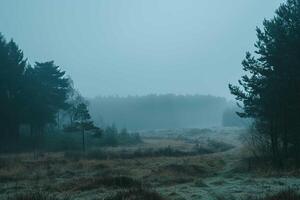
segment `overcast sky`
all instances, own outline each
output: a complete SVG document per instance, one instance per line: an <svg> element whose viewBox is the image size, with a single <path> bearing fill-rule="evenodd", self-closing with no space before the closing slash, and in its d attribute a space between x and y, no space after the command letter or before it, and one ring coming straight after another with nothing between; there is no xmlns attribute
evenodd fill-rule
<svg viewBox="0 0 300 200"><path fill-rule="evenodd" d="M0 0L0 30L7 39L13 38L24 51L30 62L54 60L56 64L62 67L73 78L75 85L85 97L93 97L99 95L142 95L152 93L162 94L166 93L185 94L209 94L231 98L227 86L229 82L236 83L242 73L241 62L247 50L253 51L253 45L256 40L255 26L261 26L263 19L272 17L276 9L283 0Z"/></svg>

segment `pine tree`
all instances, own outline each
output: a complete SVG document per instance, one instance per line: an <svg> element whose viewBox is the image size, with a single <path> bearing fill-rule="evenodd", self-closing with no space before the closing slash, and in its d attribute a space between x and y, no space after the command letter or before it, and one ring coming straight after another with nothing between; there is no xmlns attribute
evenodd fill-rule
<svg viewBox="0 0 300 200"><path fill-rule="evenodd" d="M88 130L94 128L94 126L86 104L82 103L80 103L76 108L75 115L74 117L76 125L78 126L81 131L82 135L82 146L84 152L85 150L85 130Z"/></svg>
<svg viewBox="0 0 300 200"><path fill-rule="evenodd" d="M66 109L68 105L66 101L71 87L69 79L65 76L65 72L55 65L53 61L42 63L36 63L34 67L31 67L24 58L23 52L22 52L14 41L7 42L0 33L0 118L0 140L2 149L10 150L14 150L18 147L19 135L19 129L21 124L30 124L35 133L42 133L45 125L49 123L54 123L56 118L57 112L61 109Z"/></svg>
<svg viewBox="0 0 300 200"><path fill-rule="evenodd" d="M246 73L239 82L241 87L237 86L229 85L230 91L242 104L243 112L238 114L242 117L249 117L255 119L256 127L259 132L269 138L271 145L271 149L274 160L277 164L282 165L282 160L292 157L300 161L300 138L299 134L300 128L300 120L299 116L300 110L300 0L287 0L287 2L279 7L274 18L270 20L265 20L263 24L263 29L257 28L257 39L255 57L248 53L243 63L243 68Z"/></svg>
<svg viewBox="0 0 300 200"><path fill-rule="evenodd" d="M24 107L23 101L24 73L27 66L27 62L24 58L23 53L19 48L16 43L12 40L7 43L3 36L0 33L0 103L0 139L7 145L11 145L11 142L16 145L18 143L19 133L19 127L22 121Z"/></svg>
<svg viewBox="0 0 300 200"><path fill-rule="evenodd" d="M44 126L48 123L55 123L56 116L57 112L61 109L66 109L68 105L66 101L67 101L68 93L70 89L69 79L65 77L65 72L61 70L58 66L54 65L54 61L49 61L51 62L39 63L37 62L33 68L29 68L26 73L28 92L27 90L28 95L27 96L28 110L30 113L29 120L31 125L39 132L43 132Z"/></svg>
<svg viewBox="0 0 300 200"><path fill-rule="evenodd" d="M84 103L82 104L87 104L87 102L81 94L77 90L73 88L73 85L70 90L67 102L68 106L68 109L67 107L66 112L69 117L69 127L74 127L74 121L76 112L78 105Z"/></svg>

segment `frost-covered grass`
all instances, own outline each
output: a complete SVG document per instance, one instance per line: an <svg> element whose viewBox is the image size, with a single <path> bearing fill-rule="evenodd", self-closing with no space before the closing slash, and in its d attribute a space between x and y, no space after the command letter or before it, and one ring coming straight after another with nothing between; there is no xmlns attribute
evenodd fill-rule
<svg viewBox="0 0 300 200"><path fill-rule="evenodd" d="M194 130L182 130L168 131L166 136L163 131L148 132L142 134L144 143L135 146L108 148L95 150L92 155L85 154L78 156L74 159L63 152L53 153L42 153L37 157L30 153L15 155L0 155L0 199L5 199L9 196L27 194L26 191L39 191L56 198L62 198L67 196L71 199L127 199L144 199L153 195L153 200L158 199L180 200L186 199L237 200L251 198L262 198L266 196L275 194L287 188L300 189L300 179L296 173L284 172L279 173L270 169L266 171L258 170L249 170L248 165L244 158L245 152L240 142L240 133L245 132L236 129L206 130L192 129ZM143 154L143 156L117 157L111 156L126 152L145 151L150 148L156 153L161 149L172 149L172 151L163 151L159 157L154 153ZM193 152L196 147L209 148L213 151L206 154L190 154L179 155L178 152ZM102 152L101 156L96 152ZM138 191L143 195L138 195Z"/></svg>

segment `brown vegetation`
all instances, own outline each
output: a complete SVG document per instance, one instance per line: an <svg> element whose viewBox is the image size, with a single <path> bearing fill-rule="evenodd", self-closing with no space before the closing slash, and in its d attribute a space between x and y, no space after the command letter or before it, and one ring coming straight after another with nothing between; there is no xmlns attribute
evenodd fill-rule
<svg viewBox="0 0 300 200"><path fill-rule="evenodd" d="M276 194L270 195L268 195L262 198L258 198L256 197L254 198L252 197L247 200L300 200L300 194L295 190L291 189L287 189L287 190L282 191Z"/></svg>
<svg viewBox="0 0 300 200"><path fill-rule="evenodd" d="M109 197L105 200L167 200L164 198L160 196L157 192L140 188L136 189L132 189L118 192L117 194L111 197Z"/></svg>

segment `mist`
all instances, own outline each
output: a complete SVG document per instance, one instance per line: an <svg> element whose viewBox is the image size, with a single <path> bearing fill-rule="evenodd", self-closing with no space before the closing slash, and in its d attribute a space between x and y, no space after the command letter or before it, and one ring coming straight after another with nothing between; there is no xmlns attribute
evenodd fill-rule
<svg viewBox="0 0 300 200"><path fill-rule="evenodd" d="M300 200L300 16L300 0L1 0L0 5L0 200L84 200L88 199L123 200Z"/></svg>
<svg viewBox="0 0 300 200"><path fill-rule="evenodd" d="M169 94L170 95L150 95L139 97L133 96L125 98L115 97L98 97L90 101L90 109L92 117L97 125L101 126L113 124L120 128L127 128L131 130L147 130L160 129L183 128L197 128L218 127L222 126L222 117L225 110L230 104L224 98L209 96L182 96L184 95L177 96Z"/></svg>
<svg viewBox="0 0 300 200"><path fill-rule="evenodd" d="M31 0L27 1L7 0L2 0L0 10L0 30L8 39L13 38L22 48L25 54L31 63L45 60L54 60L67 71L74 81L75 85L85 97L91 98L99 95L104 96L117 95L121 96L134 95L163 94L199 94L220 96L232 99L227 86L231 82L236 82L243 72L240 65L246 51L250 51L254 48L256 26L261 26L264 18L270 18L282 0L253 0L249 1L231 0L225 1L217 0L207 1L189 0L184 2L179 0L149 1L143 0L121 1L90 0L86 1L74 0L59 0L47 1Z"/></svg>

